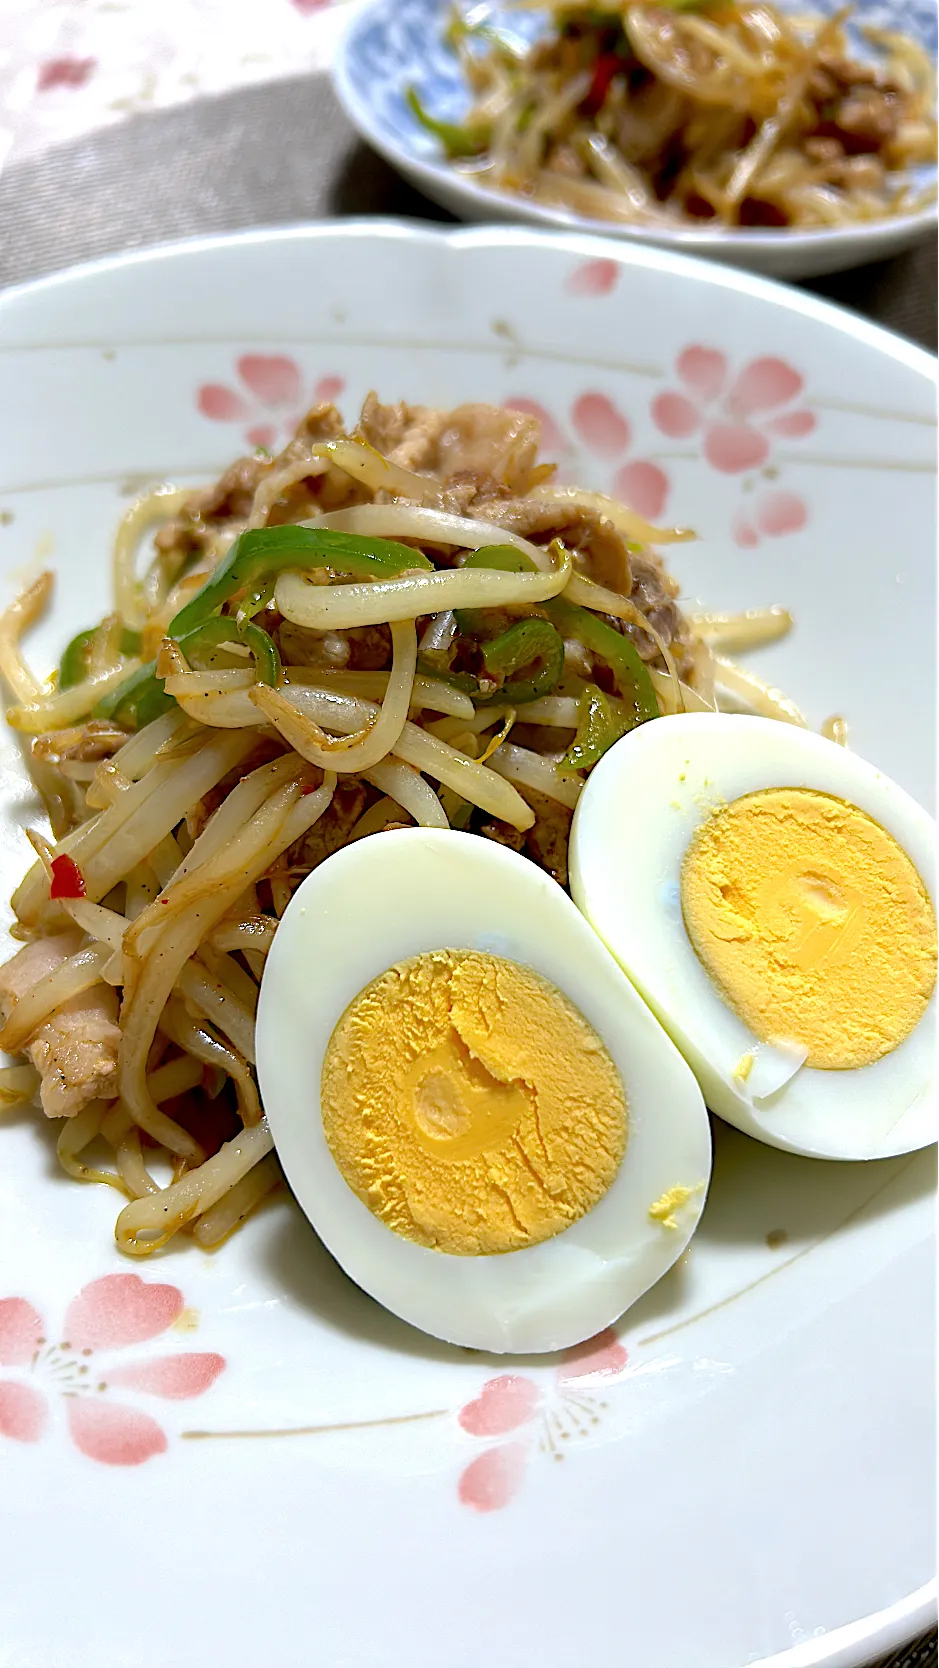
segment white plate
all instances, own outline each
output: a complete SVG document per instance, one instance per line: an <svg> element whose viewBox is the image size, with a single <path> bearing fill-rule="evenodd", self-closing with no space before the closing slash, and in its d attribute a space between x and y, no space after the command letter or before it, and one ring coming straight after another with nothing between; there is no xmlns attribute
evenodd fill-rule
<svg viewBox="0 0 939 1668"><path fill-rule="evenodd" d="M366 140L432 199L468 221L527 221L546 226L585 230L714 259L778 277L804 278L880 260L936 233L936 204L909 215L837 229L777 232L709 226L658 230L597 221L483 186L445 160L438 142L422 128L405 101L406 90L414 85L426 110L443 120L460 122L470 102L463 74L444 38L451 0L367 0L356 11L338 47L333 67L336 89L348 115ZM932 0L854 0L854 20L906 31L932 55L936 47L936 10ZM471 11L518 38L533 40L545 30L544 15L506 0L486 0ZM829 13L839 9L840 0L813 0L811 11ZM917 184L935 186L936 168L917 169ZM871 52L855 29L854 48L861 56ZM792 0L781 0L789 10L808 10Z"/></svg>
<svg viewBox="0 0 939 1668"><path fill-rule="evenodd" d="M179 1240L152 1262L126 1262L113 1247L114 1195L64 1179L35 1116L6 1115L0 1138L0 1446L4 1462L0 1658L19 1668L201 1668L312 1668L497 1668L521 1658L547 1668L624 1661L650 1668L854 1668L929 1625L933 1558L932 1155L844 1167L796 1159L718 1127L715 1182L700 1232L682 1262L587 1359L505 1361L440 1346L396 1322L350 1286L284 1197L213 1256ZM933 388L927 356L847 315L740 274L629 246L519 231L449 233L350 223L205 241L100 264L0 298L4 382L0 536L5 589L51 561L62 572L55 613L30 646L45 671L65 637L105 609L110 531L129 494L151 479L204 480L252 442L281 439L314 391L335 391L350 414L373 384L392 399L530 401L550 413L548 444L572 477L622 491L703 533L674 557L685 592L718 607L789 603L798 628L754 663L803 702L813 723L844 711L857 747L928 803L933 759ZM2 741L3 897L28 858L22 827L38 816L9 735ZM735 385L737 417L720 413Z"/></svg>

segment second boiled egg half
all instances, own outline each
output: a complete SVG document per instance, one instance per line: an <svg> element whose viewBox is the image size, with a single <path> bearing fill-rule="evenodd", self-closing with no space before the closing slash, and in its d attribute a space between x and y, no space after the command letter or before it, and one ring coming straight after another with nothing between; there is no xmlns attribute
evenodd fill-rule
<svg viewBox="0 0 939 1668"><path fill-rule="evenodd" d="M451 1343L497 1352L547 1352L580 1343L613 1322L673 1265L698 1225L710 1174L710 1132L702 1095L688 1066L592 928L554 881L525 858L472 834L409 828L359 841L334 854L304 881L285 912L267 961L257 1019L258 1072L264 1103L284 1171L301 1207L336 1260L362 1289L404 1320Z"/></svg>
<svg viewBox="0 0 939 1668"><path fill-rule="evenodd" d="M931 818L897 785L847 750L795 726L745 715L694 714L647 723L615 745L593 771L578 804L571 839L571 894L691 1064L712 1111L765 1142L804 1155L834 1159L871 1159L914 1150L937 1139L934 1034L936 969L935 828Z"/></svg>

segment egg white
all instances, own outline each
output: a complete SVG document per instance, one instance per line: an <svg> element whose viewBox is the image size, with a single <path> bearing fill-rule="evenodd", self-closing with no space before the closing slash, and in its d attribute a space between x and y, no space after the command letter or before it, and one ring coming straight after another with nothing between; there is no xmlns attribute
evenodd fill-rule
<svg viewBox="0 0 939 1668"><path fill-rule="evenodd" d="M687 1244L703 1211L711 1161L710 1131L703 1099L691 1072L635 990L566 894L532 862L481 837L432 829L407 829L364 839L334 854L302 883L278 927L262 983L257 1025L257 1063L262 1096L279 1156L296 1199L330 1252L358 1285L404 1321L449 1342L495 1352L545 1352L580 1343L613 1322L672 1266ZM537 1246L498 1255L458 1257L416 1245L393 1232L360 1201L344 1179L325 1141L319 1095L323 1060L333 1029L354 997L386 968L420 953L443 948L485 951L531 967L565 993L598 1032L622 1077L628 1103L628 1141L620 1170L600 1204L564 1232ZM650 1205L678 1184L694 1190L670 1228L649 1217Z"/></svg>
<svg viewBox="0 0 939 1668"><path fill-rule="evenodd" d="M833 1159L872 1159L916 1150L937 1139L934 1057L935 994L918 1026L898 1048L872 1065L845 1071L812 1070L781 1049L763 1048L724 1000L697 956L683 923L680 894L682 860L696 829L713 810L744 795L772 787L806 788L831 794L859 807L891 833L917 867L935 907L935 826L930 816L893 782L851 752L801 728L772 720L740 715L694 714L661 719L641 727L616 744L592 772L575 814L570 849L572 897L639 989L692 1067L712 1111L764 1142L798 1154ZM744 1082L733 1074L747 1054L755 1055L755 1068Z"/></svg>

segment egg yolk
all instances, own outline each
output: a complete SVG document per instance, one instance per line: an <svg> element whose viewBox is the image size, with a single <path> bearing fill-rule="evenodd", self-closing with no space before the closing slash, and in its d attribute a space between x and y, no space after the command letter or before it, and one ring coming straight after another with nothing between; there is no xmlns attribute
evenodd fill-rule
<svg viewBox="0 0 939 1668"><path fill-rule="evenodd" d="M919 872L891 835L857 807L818 791L779 788L750 794L715 812L697 832L686 853L682 874L682 906L686 929L699 958L724 997L761 1042L791 1043L807 1050L807 1065L821 1069L849 1069L871 1064L896 1048L920 1022L936 982L937 925L934 910Z"/></svg>
<svg viewBox="0 0 939 1668"><path fill-rule="evenodd" d="M567 1229L600 1201L619 1170L627 1139L627 1108L621 1079L599 1036L567 998L532 970L485 953L433 951L390 968L355 997L331 1036L322 1070L321 1099L324 1132L333 1157L350 1188L389 1229L420 1245L455 1255L499 1254L535 1245Z"/></svg>
<svg viewBox="0 0 939 1668"><path fill-rule="evenodd" d="M676 1232L679 1227L677 1213L700 1189L700 1185L693 1188L682 1184L678 1184L669 1189L650 1205L648 1213L652 1220L660 1223L664 1228Z"/></svg>

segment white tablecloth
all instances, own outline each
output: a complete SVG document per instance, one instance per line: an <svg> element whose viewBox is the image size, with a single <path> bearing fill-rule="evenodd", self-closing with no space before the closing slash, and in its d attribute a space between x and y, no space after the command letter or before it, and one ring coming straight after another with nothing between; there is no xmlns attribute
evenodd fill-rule
<svg viewBox="0 0 939 1668"><path fill-rule="evenodd" d="M195 98L326 67L342 23L345 0L0 0L0 166L133 115L181 104Z"/></svg>

